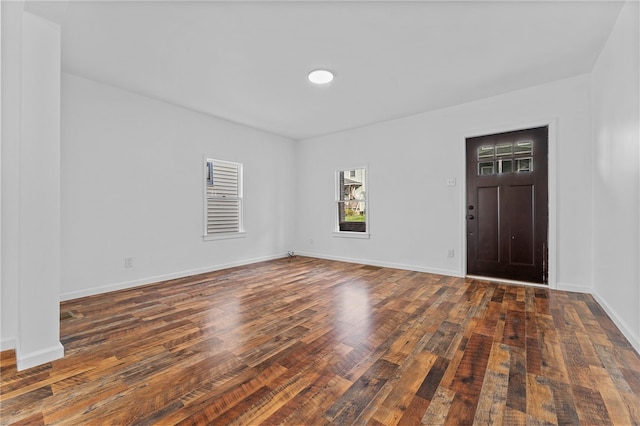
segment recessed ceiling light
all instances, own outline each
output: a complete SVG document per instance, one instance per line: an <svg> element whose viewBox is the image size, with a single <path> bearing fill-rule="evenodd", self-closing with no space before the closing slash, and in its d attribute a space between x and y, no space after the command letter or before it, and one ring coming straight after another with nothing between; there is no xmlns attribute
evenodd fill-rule
<svg viewBox="0 0 640 426"><path fill-rule="evenodd" d="M331 71L322 69L317 69L309 73L308 78L312 83L321 85L326 84L332 81L334 77L333 73Z"/></svg>

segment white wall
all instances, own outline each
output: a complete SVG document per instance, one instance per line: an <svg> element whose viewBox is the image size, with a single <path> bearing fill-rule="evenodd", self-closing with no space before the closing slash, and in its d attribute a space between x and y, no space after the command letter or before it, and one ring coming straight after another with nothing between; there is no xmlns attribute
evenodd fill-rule
<svg viewBox="0 0 640 426"><path fill-rule="evenodd" d="M349 131L302 141L298 148L298 186L296 250L309 255L454 275L464 275L466 266L462 263L464 211L464 137L547 123L552 125L550 161L558 163L557 177L552 175L551 190L556 196L552 203L556 213L551 222L557 224L557 241L549 241L557 256L551 262L558 289L588 290L591 285L591 274L588 266L591 260L591 131L588 75L574 78L445 109L381 123ZM334 170L369 164L369 210L371 225L371 239L350 239L333 237L334 215ZM456 178L457 186L446 186L447 178ZM447 257L448 248L454 248L456 255L453 259Z"/></svg>
<svg viewBox="0 0 640 426"><path fill-rule="evenodd" d="M59 341L60 235L60 27L55 24L23 11L23 4L7 6L3 5L3 37L3 87L9 93L3 93L3 125L2 156L3 163L2 210L2 297L2 349L15 347L18 369L22 370L63 356L64 350Z"/></svg>
<svg viewBox="0 0 640 426"><path fill-rule="evenodd" d="M639 3L627 2L622 10L608 41L600 56L592 73L593 107L593 185L594 189L593 206L593 259L594 293L638 351L640 351L640 230L640 167L639 54Z"/></svg>
<svg viewBox="0 0 640 426"><path fill-rule="evenodd" d="M248 128L68 74L63 74L62 85L62 296L63 300L170 278L283 256L292 246L294 207L294 141ZM203 154L218 159L244 163L244 210L245 238L203 242ZM133 257L134 268L124 268L124 257Z"/></svg>

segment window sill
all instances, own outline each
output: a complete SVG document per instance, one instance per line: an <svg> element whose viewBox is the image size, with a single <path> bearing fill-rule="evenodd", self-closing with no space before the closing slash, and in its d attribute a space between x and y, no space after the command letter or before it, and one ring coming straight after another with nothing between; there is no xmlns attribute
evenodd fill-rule
<svg viewBox="0 0 640 426"><path fill-rule="evenodd" d="M370 239L370 233L358 232L338 231L334 231L333 233L333 237L344 238L365 239Z"/></svg>
<svg viewBox="0 0 640 426"><path fill-rule="evenodd" d="M245 238L246 236L246 232L242 231L244 232L225 233L221 234L209 235L204 235L203 237L203 241L212 241L230 239Z"/></svg>

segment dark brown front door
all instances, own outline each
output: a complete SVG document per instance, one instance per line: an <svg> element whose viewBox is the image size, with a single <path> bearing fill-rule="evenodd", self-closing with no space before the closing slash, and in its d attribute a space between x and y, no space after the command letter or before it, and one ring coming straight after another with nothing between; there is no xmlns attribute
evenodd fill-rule
<svg viewBox="0 0 640 426"><path fill-rule="evenodd" d="M467 171L467 203L466 207L467 237L467 274L537 283L547 283L548 177L548 127L536 128L466 139Z"/></svg>

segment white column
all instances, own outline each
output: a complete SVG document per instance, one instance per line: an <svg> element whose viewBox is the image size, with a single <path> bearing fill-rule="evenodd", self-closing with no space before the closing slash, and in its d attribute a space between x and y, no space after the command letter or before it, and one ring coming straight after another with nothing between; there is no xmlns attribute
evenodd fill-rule
<svg viewBox="0 0 640 426"><path fill-rule="evenodd" d="M0 350L15 349L18 335L19 248L19 151L20 147L21 61L22 17L24 4L20 2L0 2L1 14L1 91L2 105L1 110L1 155L2 159L1 172L1 220L2 234L1 263L2 267L0 277L1 292L0 297Z"/></svg>
<svg viewBox="0 0 640 426"><path fill-rule="evenodd" d="M60 251L60 51L60 29L58 25L23 11L22 29L21 88L21 101L20 110L21 130L19 160L19 285L17 358L19 370L31 367L62 357L64 353L59 337Z"/></svg>

